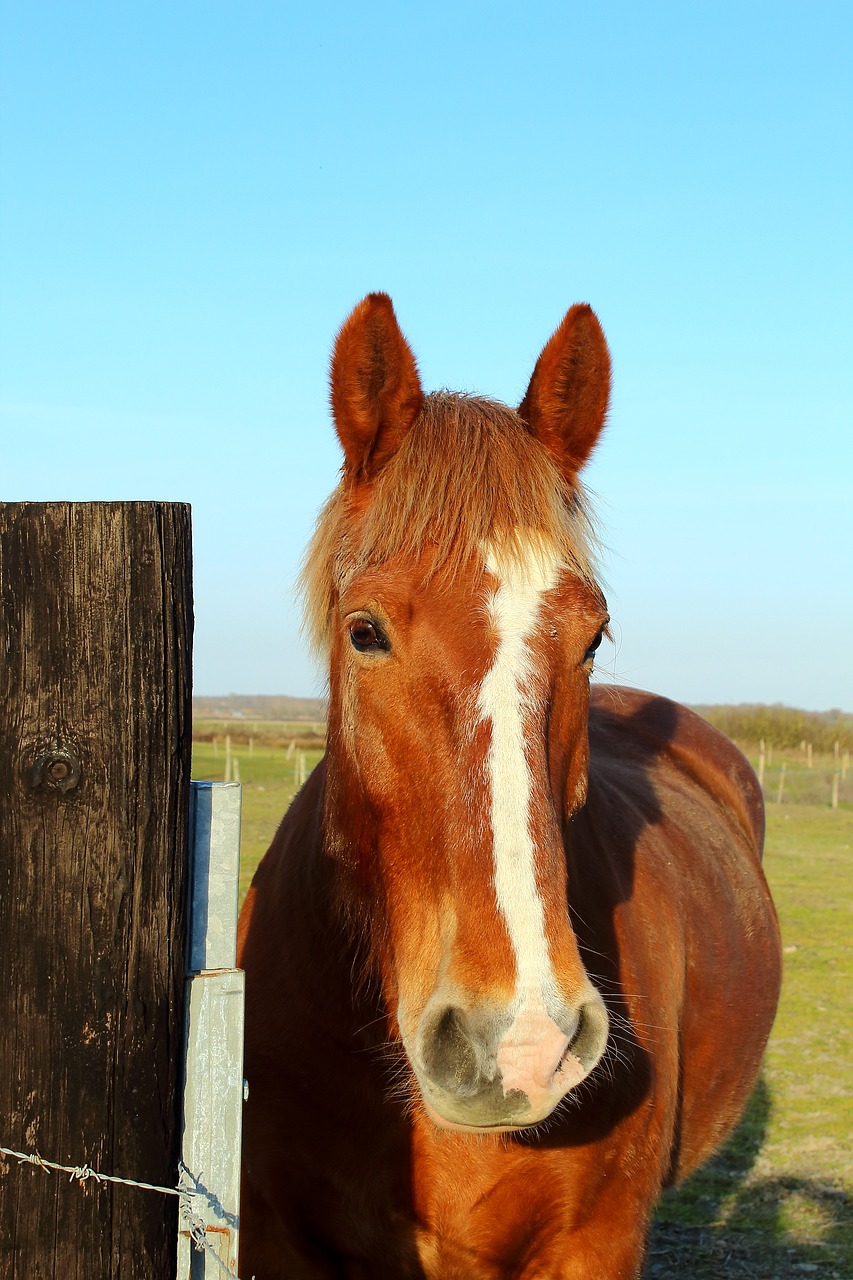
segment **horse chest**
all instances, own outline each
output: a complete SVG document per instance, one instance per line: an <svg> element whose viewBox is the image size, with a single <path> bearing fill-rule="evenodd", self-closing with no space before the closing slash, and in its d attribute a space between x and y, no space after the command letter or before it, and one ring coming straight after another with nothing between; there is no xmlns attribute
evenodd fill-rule
<svg viewBox="0 0 853 1280"><path fill-rule="evenodd" d="M501 1138L457 1139L452 1134L417 1134L413 1150L413 1206L418 1224L415 1240L426 1280L507 1280L511 1277L570 1276L571 1254L580 1266L583 1245L571 1242L574 1229L584 1215L585 1181L599 1181L582 1154L574 1161L563 1152L536 1152L535 1160L526 1148L510 1148Z"/></svg>

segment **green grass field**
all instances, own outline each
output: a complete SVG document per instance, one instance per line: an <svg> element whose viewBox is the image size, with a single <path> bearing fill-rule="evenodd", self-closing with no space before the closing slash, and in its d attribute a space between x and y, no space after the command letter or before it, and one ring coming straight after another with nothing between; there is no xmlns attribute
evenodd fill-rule
<svg viewBox="0 0 853 1280"><path fill-rule="evenodd" d="M722 1151L684 1187L668 1195L661 1205L646 1274L656 1280L799 1280L810 1275L819 1280L853 1280L853 1046L851 1042L851 952L853 948L853 807L846 803L833 810L828 804L774 803L767 804L768 828L765 864L779 912L785 951L785 977L780 1009L760 1081L740 1128ZM296 751L248 744L233 748L243 785L242 894L295 791ZM194 750L194 777L221 779L225 756L222 744L198 743ZM319 752L306 753L307 768L315 766ZM766 779L767 796L775 795L772 779ZM801 788L790 788L790 796L797 799Z"/></svg>

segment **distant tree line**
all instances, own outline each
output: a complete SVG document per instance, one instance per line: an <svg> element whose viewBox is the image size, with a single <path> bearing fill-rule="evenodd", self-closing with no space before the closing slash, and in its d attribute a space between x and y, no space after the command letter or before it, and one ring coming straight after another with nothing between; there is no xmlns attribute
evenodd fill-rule
<svg viewBox="0 0 853 1280"><path fill-rule="evenodd" d="M755 705L744 704L736 706L701 706L695 708L702 716L733 740L746 745L758 745L763 738L766 745L782 749L798 749L803 742L810 743L815 752L832 752L837 741L842 749L853 750L853 716L836 710L825 713L815 713L779 705Z"/></svg>
<svg viewBox="0 0 853 1280"><path fill-rule="evenodd" d="M327 703L325 699L279 695L242 695L232 694L219 696L193 695L193 712L197 719L222 719L235 718L251 720L295 721L306 720L316 723L325 721L327 714Z"/></svg>

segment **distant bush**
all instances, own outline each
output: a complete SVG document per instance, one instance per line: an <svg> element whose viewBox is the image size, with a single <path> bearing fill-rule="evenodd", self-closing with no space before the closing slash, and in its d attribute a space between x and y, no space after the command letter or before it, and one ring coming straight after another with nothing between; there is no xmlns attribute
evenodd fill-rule
<svg viewBox="0 0 853 1280"><path fill-rule="evenodd" d="M798 749L803 742L810 743L815 752L832 752L837 740L842 749L853 749L853 716L837 711L814 713L778 705L756 705L743 704L736 706L699 706L695 710L734 741L747 745L758 745L762 738L766 745L782 749Z"/></svg>

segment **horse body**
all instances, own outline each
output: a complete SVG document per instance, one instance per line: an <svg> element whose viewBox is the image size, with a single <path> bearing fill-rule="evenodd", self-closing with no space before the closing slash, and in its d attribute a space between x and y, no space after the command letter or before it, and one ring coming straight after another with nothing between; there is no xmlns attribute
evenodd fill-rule
<svg viewBox="0 0 853 1280"><path fill-rule="evenodd" d="M779 934L760 864L763 820L758 783L736 749L694 714L651 695L588 686L592 657L608 617L592 569L577 475L603 424L610 367L602 334L588 308L574 308L546 347L517 415L485 402L447 396L426 399L387 298L372 294L343 326L333 362L332 401L346 459L343 485L324 514L309 559L309 613L331 660L328 756L296 798L256 876L241 918L240 962L247 971L246 1108L241 1270L262 1280L275 1277L427 1277L431 1280L622 1280L639 1275L650 1213L663 1187L697 1167L736 1122L754 1081L779 994Z"/></svg>

